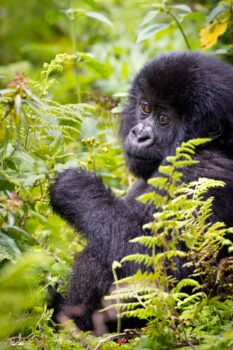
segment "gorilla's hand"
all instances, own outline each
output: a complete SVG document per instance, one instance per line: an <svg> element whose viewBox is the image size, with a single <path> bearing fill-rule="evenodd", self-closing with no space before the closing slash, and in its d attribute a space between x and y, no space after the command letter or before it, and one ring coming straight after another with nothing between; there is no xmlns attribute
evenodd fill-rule
<svg viewBox="0 0 233 350"><path fill-rule="evenodd" d="M53 185L50 192L51 196L51 204L55 211L57 211L57 205L60 206L65 200L69 200L81 198L83 194L87 191L89 192L89 188L94 188L98 185L101 181L94 172L90 172L80 168L72 168L74 169L69 169L57 174Z"/></svg>
<svg viewBox="0 0 233 350"><path fill-rule="evenodd" d="M50 193L51 203L53 210L79 230L84 231L86 230L86 222L93 220L92 215L101 209L101 203L111 204L114 198L110 190L106 189L102 181L95 173L79 168L66 170L58 174L55 178L54 184L51 186Z"/></svg>

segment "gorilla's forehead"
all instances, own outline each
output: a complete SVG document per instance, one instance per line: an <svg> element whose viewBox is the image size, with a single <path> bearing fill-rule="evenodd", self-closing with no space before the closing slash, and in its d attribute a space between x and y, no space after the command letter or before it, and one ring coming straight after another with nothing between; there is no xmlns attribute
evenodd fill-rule
<svg viewBox="0 0 233 350"><path fill-rule="evenodd" d="M147 98L159 101L165 104L170 102L176 104L179 102L185 102L186 99L192 99L193 94L197 95L200 90L203 91L203 76L201 77L202 70L198 62L197 56L188 56L188 61L184 56L186 55L171 55L167 56L162 56L147 63L139 73L135 80L135 85L139 94L147 96Z"/></svg>
<svg viewBox="0 0 233 350"><path fill-rule="evenodd" d="M188 110L194 106L200 108L207 108L216 103L216 96L218 100L227 98L232 95L233 81L233 71L232 67L209 56L204 56L198 53L180 52L177 53L162 55L148 62L142 69L136 77L133 84L133 88L137 95L141 95L154 102L159 101L165 104L168 104L176 108Z"/></svg>

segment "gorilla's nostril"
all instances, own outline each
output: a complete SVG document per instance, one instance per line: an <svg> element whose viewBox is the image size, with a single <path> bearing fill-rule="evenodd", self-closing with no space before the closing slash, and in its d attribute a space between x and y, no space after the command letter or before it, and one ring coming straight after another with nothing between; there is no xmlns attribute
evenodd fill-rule
<svg viewBox="0 0 233 350"><path fill-rule="evenodd" d="M154 142L154 138L153 131L151 127L147 125L146 126L142 123L139 123L133 128L131 130L128 137L128 141L131 146L131 147L142 148L150 146Z"/></svg>
<svg viewBox="0 0 233 350"><path fill-rule="evenodd" d="M150 126L145 126L137 135L137 141L138 145L145 147L151 145L153 142L154 141L154 137L152 129Z"/></svg>

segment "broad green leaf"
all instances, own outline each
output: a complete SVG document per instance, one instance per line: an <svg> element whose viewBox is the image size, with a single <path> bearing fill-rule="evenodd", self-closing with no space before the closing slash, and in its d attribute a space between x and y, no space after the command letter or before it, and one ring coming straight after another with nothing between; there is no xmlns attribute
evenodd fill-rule
<svg viewBox="0 0 233 350"><path fill-rule="evenodd" d="M12 93L16 90L12 89L8 88L9 89L4 89L0 90L0 95L4 95L7 94Z"/></svg>
<svg viewBox="0 0 233 350"><path fill-rule="evenodd" d="M0 233L0 261L2 261L4 259L12 260L16 257L20 255L21 255L21 253L15 242L12 238L1 232Z"/></svg>
<svg viewBox="0 0 233 350"><path fill-rule="evenodd" d="M151 38L154 34L159 32L169 27L169 24L163 23L161 24L155 24L147 27L139 32L137 40L137 44L138 43L144 40Z"/></svg>
<svg viewBox="0 0 233 350"><path fill-rule="evenodd" d="M25 241L25 239L29 240L33 243L37 242L36 241L36 239L26 231L23 229L17 226L13 225L7 225L6 223L5 227L7 231L12 236L10 237L16 239L16 241L18 241L19 237L23 237Z"/></svg>
<svg viewBox="0 0 233 350"><path fill-rule="evenodd" d="M14 256L11 254L10 253L6 247L0 245L0 262L1 262L5 260L9 260L10 261L14 260Z"/></svg>
<svg viewBox="0 0 233 350"><path fill-rule="evenodd" d="M192 11L190 7L184 4L182 4L178 5L180 4L176 5L170 6L171 8L179 10L186 12L191 13Z"/></svg>
<svg viewBox="0 0 233 350"><path fill-rule="evenodd" d="M18 93L15 97L15 100L14 98L16 113L19 114L20 114L22 103L22 99L20 95Z"/></svg>
<svg viewBox="0 0 233 350"><path fill-rule="evenodd" d="M108 79L109 75L109 71L107 66L101 63L100 63L93 59L90 59L86 61L86 65L87 65L97 73L105 79Z"/></svg>
<svg viewBox="0 0 233 350"><path fill-rule="evenodd" d="M90 6L96 9L98 9L98 3L97 5L96 1L92 0L85 0L85 4L86 3Z"/></svg>
<svg viewBox="0 0 233 350"><path fill-rule="evenodd" d="M230 5L224 4L220 4L216 6L210 13L207 17L207 22L211 22L218 16L227 10L231 9L230 8Z"/></svg>
<svg viewBox="0 0 233 350"><path fill-rule="evenodd" d="M215 50L214 53L217 55L230 55L231 53L231 48L229 47L225 47L227 48L223 48Z"/></svg>
<svg viewBox="0 0 233 350"><path fill-rule="evenodd" d="M110 27L114 27L113 23L106 17L102 14L98 12L87 12L86 15L87 16L91 18L93 18L97 20L110 26Z"/></svg>
<svg viewBox="0 0 233 350"><path fill-rule="evenodd" d="M205 15L203 13L199 12L190 12L192 13L188 13L185 17L185 20L191 20L199 22L205 22Z"/></svg>
<svg viewBox="0 0 233 350"><path fill-rule="evenodd" d="M140 24L139 27L143 27L144 26L153 20L159 13L159 11L155 10L151 10L153 11L149 11L146 15L143 20Z"/></svg>
<svg viewBox="0 0 233 350"><path fill-rule="evenodd" d="M11 161L15 164L15 165L17 169L24 172L25 171L30 171L32 170L35 163L35 161L28 153L21 151L16 151L16 152L6 160Z"/></svg>
<svg viewBox="0 0 233 350"><path fill-rule="evenodd" d="M110 111L112 112L110 113L117 114L122 113L124 109L125 105L126 104L120 103Z"/></svg>

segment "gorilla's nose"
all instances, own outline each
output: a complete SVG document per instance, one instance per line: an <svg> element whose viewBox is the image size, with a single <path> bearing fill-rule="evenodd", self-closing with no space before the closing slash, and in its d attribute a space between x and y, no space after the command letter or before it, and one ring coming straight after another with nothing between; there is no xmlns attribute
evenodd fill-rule
<svg viewBox="0 0 233 350"><path fill-rule="evenodd" d="M139 123L139 124L132 128L129 135L129 141L132 145L137 147L138 148L144 148L149 146L153 143L154 139L154 137L152 129L150 126L145 126L141 123Z"/></svg>

